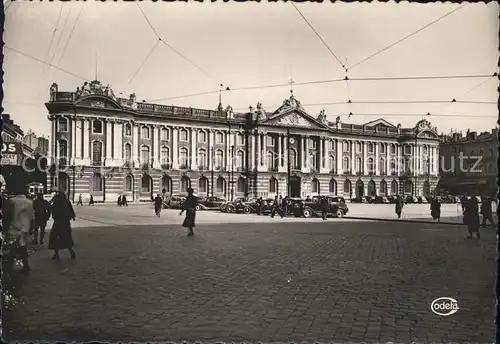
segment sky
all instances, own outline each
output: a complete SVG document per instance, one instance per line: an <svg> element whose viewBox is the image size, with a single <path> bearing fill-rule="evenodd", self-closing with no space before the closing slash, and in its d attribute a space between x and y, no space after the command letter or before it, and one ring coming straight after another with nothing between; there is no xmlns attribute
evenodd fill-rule
<svg viewBox="0 0 500 344"><path fill-rule="evenodd" d="M107 2L16 2L7 8L4 37L6 46L17 51L4 50L4 109L22 128L47 137L51 133L44 104L49 98L49 86L56 81L60 91L73 91L85 81L97 78L105 85L110 84L116 95L135 93L138 99L164 104L210 109L217 108L220 83L233 90L222 93L222 103L242 112L261 101L265 111L274 111L290 94L289 80L294 80L293 93L310 115L317 116L323 108L331 121L340 115L343 122L361 124L381 117L396 125L411 127L424 116L441 132L466 130L487 131L495 127L498 116L498 78L476 78L416 80L367 80L314 83L305 86L299 83L345 78L346 74L342 64L348 67L348 78L362 78L471 75L492 75L498 71L498 46L499 8L496 3L431 4L387 3L296 3L249 3L173 3L151 2L129 3ZM456 11L397 44L393 44L459 7ZM277 84L286 86L245 90L236 89ZM449 103L453 99L477 103ZM206 92L213 93L198 96L178 97ZM448 103L424 103L419 101L443 101ZM68 72L49 67L47 63L56 66ZM360 104L355 102L379 102L374 104ZM414 104L400 102L418 101Z"/></svg>

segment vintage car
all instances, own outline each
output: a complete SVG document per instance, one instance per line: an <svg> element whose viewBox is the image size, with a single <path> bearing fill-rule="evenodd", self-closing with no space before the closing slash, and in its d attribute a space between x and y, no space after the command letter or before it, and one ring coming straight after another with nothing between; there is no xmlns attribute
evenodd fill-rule
<svg viewBox="0 0 500 344"><path fill-rule="evenodd" d="M232 213L243 213L250 214L252 211L252 203L255 203L255 200L250 199L246 197L239 197L231 201L229 201L224 203L220 206L220 210L223 212Z"/></svg>
<svg viewBox="0 0 500 344"><path fill-rule="evenodd" d="M428 203L428 201L426 197L422 196L417 196L418 203L422 204L423 203Z"/></svg>
<svg viewBox="0 0 500 344"><path fill-rule="evenodd" d="M225 200L219 197L206 197L199 200L200 207L201 206L205 209L219 209L223 203L224 204L226 202Z"/></svg>
<svg viewBox="0 0 500 344"><path fill-rule="evenodd" d="M309 218L313 216L321 216L322 212L322 206L320 200L322 196L315 196L310 200L306 200L297 202L293 208L293 212L296 217L302 217ZM344 217L348 212L348 208L344 198L340 196L324 196L328 199L329 207L327 216Z"/></svg>
<svg viewBox="0 0 500 344"><path fill-rule="evenodd" d="M389 204L390 202L389 198L385 196L378 196L374 199L376 200L372 203L381 204Z"/></svg>
<svg viewBox="0 0 500 344"><path fill-rule="evenodd" d="M409 195L405 195L404 197L405 203L410 204L419 203L418 200L419 199L415 196Z"/></svg>
<svg viewBox="0 0 500 344"><path fill-rule="evenodd" d="M167 196L167 197L163 203L163 208L171 208L176 209L180 208L182 203L186 198L186 197L178 195L170 195L172 196Z"/></svg>

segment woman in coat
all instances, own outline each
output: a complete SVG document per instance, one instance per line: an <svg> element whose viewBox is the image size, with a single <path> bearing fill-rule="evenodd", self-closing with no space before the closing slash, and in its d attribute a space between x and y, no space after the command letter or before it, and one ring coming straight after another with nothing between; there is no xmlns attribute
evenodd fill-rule
<svg viewBox="0 0 500 344"><path fill-rule="evenodd" d="M434 197L431 202L431 206L430 204L431 210L431 217L435 220L437 219L438 222L440 222L441 209L441 205L437 197Z"/></svg>
<svg viewBox="0 0 500 344"><path fill-rule="evenodd" d="M395 202L395 211L399 219L401 216L402 210L404 206L404 202L403 198L399 195L398 195Z"/></svg>
<svg viewBox="0 0 500 344"><path fill-rule="evenodd" d="M186 216L183 222L182 226L189 229L188 236L193 236L194 234L193 229L195 226L196 208L198 201L196 196L194 196L194 192L192 188L187 189L188 195L186 199L182 205L182 209L180 213L181 216L185 210L186 212Z"/></svg>
<svg viewBox="0 0 500 344"><path fill-rule="evenodd" d="M73 249L74 243L72 239L72 233L70 221L75 219L75 214L72 206L70 202L66 197L64 193L60 192L55 196L51 211L54 223L50 233L49 242L49 249L55 250L52 259L59 260L59 250L64 249L68 249L72 260L76 259L76 255Z"/></svg>
<svg viewBox="0 0 500 344"><path fill-rule="evenodd" d="M465 209L464 216L464 222L466 223L469 233L468 239L470 239L473 237L473 233L477 233L476 234L478 240L480 237L479 229L480 227L480 222L478 204L476 197L471 197L467 202Z"/></svg>

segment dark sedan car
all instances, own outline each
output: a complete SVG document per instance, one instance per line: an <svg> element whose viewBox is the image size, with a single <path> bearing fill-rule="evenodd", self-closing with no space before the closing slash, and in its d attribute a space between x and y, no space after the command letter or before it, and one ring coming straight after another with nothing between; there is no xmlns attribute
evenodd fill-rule
<svg viewBox="0 0 500 344"><path fill-rule="evenodd" d="M201 205L207 209L219 209L222 204L225 203L225 200L219 197L207 197L205 198L204 198L199 201L200 205Z"/></svg>
<svg viewBox="0 0 500 344"><path fill-rule="evenodd" d="M379 204L389 204L390 202L389 198L385 196L377 196L375 199L374 203Z"/></svg>
<svg viewBox="0 0 500 344"><path fill-rule="evenodd" d="M313 216L321 216L322 212L322 205L320 201L320 196L316 196L309 200L297 202L293 209L295 217L304 217L309 218ZM347 214L349 210L346 203L344 198L339 196L326 196L329 205L328 210L328 216L339 217L339 218L343 217Z"/></svg>

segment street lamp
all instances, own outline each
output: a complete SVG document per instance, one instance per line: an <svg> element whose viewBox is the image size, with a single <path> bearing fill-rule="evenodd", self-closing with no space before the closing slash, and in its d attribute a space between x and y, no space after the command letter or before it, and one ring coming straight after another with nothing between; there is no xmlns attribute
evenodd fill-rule
<svg viewBox="0 0 500 344"><path fill-rule="evenodd" d="M249 113L247 113L244 127L245 137L245 172L246 176L245 191L245 196L248 197L249 193L249 185L252 174L250 170L250 136L255 135L253 131L258 125L258 120L253 118L253 109L251 105L249 108ZM256 189L257 181L257 171L255 171L254 187ZM255 198L257 195L255 189L254 189L253 193ZM255 156L252 156L253 161L255 161Z"/></svg>

